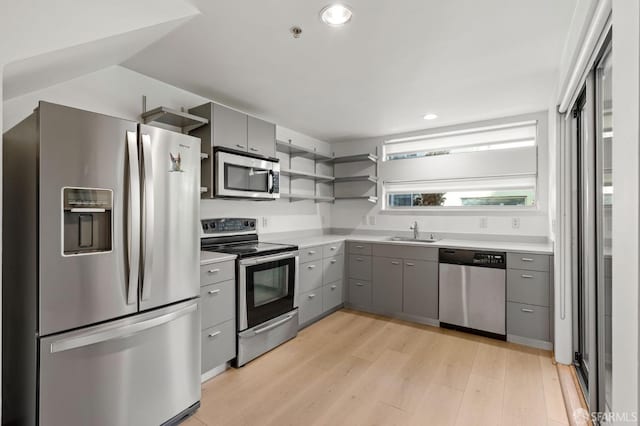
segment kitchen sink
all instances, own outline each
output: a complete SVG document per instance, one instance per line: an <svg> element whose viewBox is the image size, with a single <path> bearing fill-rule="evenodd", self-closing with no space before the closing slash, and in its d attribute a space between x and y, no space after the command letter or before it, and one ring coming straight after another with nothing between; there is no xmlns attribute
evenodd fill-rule
<svg viewBox="0 0 640 426"><path fill-rule="evenodd" d="M389 237L389 241L398 241L411 242L432 243L439 241L438 239L416 239L411 237L407 237L395 236L390 238Z"/></svg>

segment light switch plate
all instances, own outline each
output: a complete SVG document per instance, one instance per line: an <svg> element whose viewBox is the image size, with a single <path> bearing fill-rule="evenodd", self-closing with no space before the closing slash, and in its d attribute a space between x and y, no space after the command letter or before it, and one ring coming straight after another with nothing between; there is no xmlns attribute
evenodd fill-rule
<svg viewBox="0 0 640 426"><path fill-rule="evenodd" d="M520 227L520 218L518 217L514 217L516 218L512 218L512 228L515 229L519 229Z"/></svg>
<svg viewBox="0 0 640 426"><path fill-rule="evenodd" d="M480 220L479 227L482 229L484 229L488 227L488 218L486 217L481 217Z"/></svg>

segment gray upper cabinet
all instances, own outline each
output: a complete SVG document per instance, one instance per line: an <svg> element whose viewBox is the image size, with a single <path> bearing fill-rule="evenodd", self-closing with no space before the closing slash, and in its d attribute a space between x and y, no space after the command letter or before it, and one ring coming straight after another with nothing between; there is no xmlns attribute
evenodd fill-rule
<svg viewBox="0 0 640 426"><path fill-rule="evenodd" d="M275 157L275 136L276 128L275 124L249 116L247 124L248 150L249 153L270 157Z"/></svg>
<svg viewBox="0 0 640 426"><path fill-rule="evenodd" d="M407 314L427 318L438 319L438 265L436 262L416 260L405 260L403 268L403 307L402 311Z"/></svg>
<svg viewBox="0 0 640 426"><path fill-rule="evenodd" d="M221 146L240 151L248 151L247 140L247 127L248 115L217 104L213 104L213 142L214 146Z"/></svg>
<svg viewBox="0 0 640 426"><path fill-rule="evenodd" d="M403 260L391 258L373 257L373 264L372 300L374 309L388 313L397 313L402 311L403 285Z"/></svg>

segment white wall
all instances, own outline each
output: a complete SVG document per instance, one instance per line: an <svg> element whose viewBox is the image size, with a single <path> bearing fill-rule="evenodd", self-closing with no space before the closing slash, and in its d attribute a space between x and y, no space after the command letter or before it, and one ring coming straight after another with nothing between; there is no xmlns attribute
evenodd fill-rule
<svg viewBox="0 0 640 426"><path fill-rule="evenodd" d="M175 108L196 106L209 100L204 98L119 66L113 66L84 76L19 97L8 100L3 104L4 129L7 130L30 114L40 100L53 102L138 121L142 108L142 95L146 94L148 109L162 105ZM329 225L330 209L326 204L316 204L310 201L290 202L283 200L261 202L247 201L203 200L200 205L202 218L239 216L240 217L259 217L259 230L263 233L286 232L304 230L319 230ZM262 218L266 218L266 227Z"/></svg>
<svg viewBox="0 0 640 426"><path fill-rule="evenodd" d="M374 230L407 231L412 222L417 221L421 230L425 232L484 234L496 234L516 236L549 237L548 192L548 132L546 118L539 124L542 135L538 139L538 198L539 210L502 211L448 211L394 212L382 210L382 203L372 204L365 201L336 201L332 211L332 227L362 230ZM498 119L462 125L431 129L424 131L344 142L332 143L336 156L367 152L375 152L376 147L381 158L383 141L387 139L423 134L496 124L504 120ZM520 227L515 230L512 226L512 220L515 216L520 219ZM481 228L481 218L487 218L487 228ZM522 115L522 119L531 119L532 115ZM379 185L379 195L382 196L381 185ZM372 219L376 224L369 224Z"/></svg>

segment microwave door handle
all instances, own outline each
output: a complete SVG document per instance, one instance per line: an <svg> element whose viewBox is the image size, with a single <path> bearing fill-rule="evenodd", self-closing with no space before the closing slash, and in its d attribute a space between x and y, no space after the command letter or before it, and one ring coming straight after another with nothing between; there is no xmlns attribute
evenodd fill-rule
<svg viewBox="0 0 640 426"><path fill-rule="evenodd" d="M140 185L137 132L127 131L127 143L129 171L128 205L127 218L128 266L129 274L128 281L127 302L128 306L137 303L138 295L138 287L140 260Z"/></svg>
<svg viewBox="0 0 640 426"><path fill-rule="evenodd" d="M144 197L143 252L143 264L142 291L141 300L148 300L151 295L151 286L153 259L154 231L154 196L153 173L150 135L146 134L141 134L142 146L144 177Z"/></svg>
<svg viewBox="0 0 640 426"><path fill-rule="evenodd" d="M274 191L274 171L270 169L268 172L268 191L271 195Z"/></svg>

